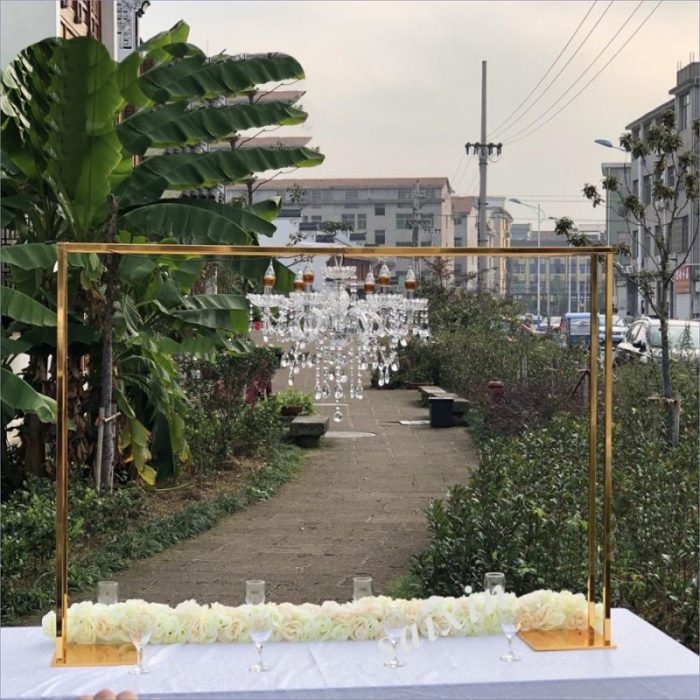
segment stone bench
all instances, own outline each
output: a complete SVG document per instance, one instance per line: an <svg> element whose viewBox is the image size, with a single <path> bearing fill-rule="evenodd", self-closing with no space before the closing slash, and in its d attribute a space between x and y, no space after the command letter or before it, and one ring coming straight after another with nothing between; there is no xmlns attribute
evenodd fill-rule
<svg viewBox="0 0 700 700"><path fill-rule="evenodd" d="M421 405L428 406L430 397L442 396L447 393L445 390L440 387L431 385L418 386L418 390L421 396Z"/></svg>
<svg viewBox="0 0 700 700"><path fill-rule="evenodd" d="M329 417L313 416L299 416L294 418L289 425L289 434L295 443L303 447L312 447L318 445L320 438L328 431L329 425Z"/></svg>

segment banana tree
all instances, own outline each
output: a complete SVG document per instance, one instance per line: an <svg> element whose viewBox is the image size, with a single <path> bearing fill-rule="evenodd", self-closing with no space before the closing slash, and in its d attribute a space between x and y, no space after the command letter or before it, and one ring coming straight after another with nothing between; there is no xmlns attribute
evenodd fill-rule
<svg viewBox="0 0 700 700"><path fill-rule="evenodd" d="M193 189L238 183L260 172L321 164L323 156L312 148L223 150L220 143L235 142L240 130L299 123L306 119L306 113L285 103L229 104L229 99L256 90L258 85L303 77L302 67L292 57L282 54L207 57L187 40L189 27L182 22L150 40L119 64L113 61L99 42L90 38L45 40L26 48L2 75L2 224L17 231L18 244L2 251L15 290L3 290L5 372L21 351L30 357L28 370L2 386L3 422L15 413L39 422L53 419L46 403L37 398L52 388L49 366L56 346L47 332L55 321L55 241L136 241L257 245L258 235L272 235L279 200L248 207L178 196ZM70 413L89 436L97 405L107 409L115 402L121 412L119 444L125 458L133 461L142 477L151 483L156 475L148 467L155 462L161 473L171 473L175 460L187 458L180 417L183 398L173 357L177 352L211 353L228 347L247 330L247 310L241 295L192 295L192 288L204 264L201 260L129 257L117 260L71 255L69 285L71 304L69 361L77 364L86 353L91 357L87 370L77 371L76 385L87 386L89 395ZM261 278L267 260L261 257L226 262L243 275ZM278 285L291 285L290 271L278 266Z"/></svg>

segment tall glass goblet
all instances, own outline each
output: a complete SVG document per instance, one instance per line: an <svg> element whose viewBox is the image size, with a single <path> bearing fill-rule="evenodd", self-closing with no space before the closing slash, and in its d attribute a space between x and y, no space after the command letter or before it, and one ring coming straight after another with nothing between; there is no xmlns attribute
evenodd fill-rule
<svg viewBox="0 0 700 700"><path fill-rule="evenodd" d="M357 601L365 597L373 597L372 581L372 577L364 575L353 577L353 601Z"/></svg>
<svg viewBox="0 0 700 700"><path fill-rule="evenodd" d="M408 619L404 611L400 605L396 604L390 604L385 608L384 619L384 633L392 645L393 654L392 658L384 662L384 665L390 668L397 668L405 666L405 663L399 660L397 654L397 645L408 625Z"/></svg>
<svg viewBox="0 0 700 700"><path fill-rule="evenodd" d="M506 653L499 658L506 662L516 662L521 660L521 657L514 653L512 646L512 641L514 637L520 629L520 623L517 618L516 611L512 609L503 608L499 610L499 622L502 630L507 638L508 646Z"/></svg>
<svg viewBox="0 0 700 700"><path fill-rule="evenodd" d="M484 591L492 595L503 594L505 591L505 574L501 572L487 572L484 577Z"/></svg>
<svg viewBox="0 0 700 700"><path fill-rule="evenodd" d="M265 580L247 580L246 583L245 595L246 603L250 605L260 605L265 603Z"/></svg>
<svg viewBox="0 0 700 700"><path fill-rule="evenodd" d="M249 619L249 634L258 652L258 661L249 667L249 670L253 672L265 672L271 670L271 667L265 664L263 660L263 644L269 640L272 633L272 624L270 616L268 612L263 605L258 605L251 611Z"/></svg>
<svg viewBox="0 0 700 700"><path fill-rule="evenodd" d="M127 610L124 625L130 640L137 650L137 665L130 673L143 674L151 672L144 664L144 647L149 641L151 637L154 623L152 614L145 605L135 609Z"/></svg>

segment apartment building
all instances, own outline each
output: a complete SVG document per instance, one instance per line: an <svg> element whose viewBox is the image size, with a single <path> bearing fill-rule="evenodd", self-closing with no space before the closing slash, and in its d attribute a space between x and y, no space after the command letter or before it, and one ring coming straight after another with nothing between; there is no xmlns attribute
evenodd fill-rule
<svg viewBox="0 0 700 700"><path fill-rule="evenodd" d="M452 205L452 190L447 177L425 177L421 178L349 178L327 179L275 179L257 184L252 194L254 203L275 196L282 197L285 210L296 209L302 227L319 227L330 222L339 223L348 227L352 244L356 246L408 246L423 247L432 246L453 247L455 238ZM400 284L411 262L407 259L396 260L392 270L393 282ZM240 187L227 188L227 200L247 195ZM425 266L417 265L416 273L425 276L429 272Z"/></svg>
<svg viewBox="0 0 700 700"><path fill-rule="evenodd" d="M452 215L454 227L454 247L478 247L477 224L477 198L468 196L452 196ZM464 284L470 289L476 287L477 257L455 258L455 279L457 284Z"/></svg>
<svg viewBox="0 0 700 700"><path fill-rule="evenodd" d="M586 256L576 257L513 258L507 258L507 293L510 298L521 301L526 309L535 315L538 311L542 317L560 316L569 311L587 311L590 303L590 258ZM568 241L553 231L540 231L539 242L537 231L528 224L513 224L511 231L511 242L513 247L533 248L542 247L569 247ZM596 245L604 243L605 233L598 229L581 231Z"/></svg>
<svg viewBox="0 0 700 700"><path fill-rule="evenodd" d="M672 260L680 261L688 253L685 264L676 272L670 302L670 316L677 318L700 318L700 241L696 235L700 222L700 203L682 201L683 211L673 219L670 237L670 251ZM677 71L675 86L668 91L672 98L629 123L626 127L636 139L643 138L651 126L657 123L665 112L672 109L676 116L676 125L683 143L681 150L699 152L698 138L692 132L693 121L700 119L700 62L692 62ZM656 217L652 200L652 179L648 171L654 166L648 157L646 165L638 158L630 164L631 188L648 208L648 220L667 227L671 222L663 217L671 217L668 212L661 211L661 221ZM657 254L652 237L643 235L642 229L633 227L627 234L621 234L633 251L634 259L630 261L631 269L655 270L654 261ZM630 288L629 295L628 310L635 314L648 312L639 296ZM666 170L667 184L673 186L671 168Z"/></svg>
<svg viewBox="0 0 700 700"><path fill-rule="evenodd" d="M93 36L101 41L115 60L122 60L137 47L139 40L139 22L151 0L62 0L54 2L31 2L27 0L1 0L0 5L0 63L3 69L27 46L49 37L73 38L83 36Z"/></svg>

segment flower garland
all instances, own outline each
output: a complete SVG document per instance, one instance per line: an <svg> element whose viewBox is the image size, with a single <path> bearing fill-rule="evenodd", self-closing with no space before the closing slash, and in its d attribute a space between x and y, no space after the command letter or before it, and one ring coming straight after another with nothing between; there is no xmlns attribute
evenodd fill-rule
<svg viewBox="0 0 700 700"><path fill-rule="evenodd" d="M305 641L377 640L383 636L383 619L388 606L399 606L421 636L473 636L500 632L499 610L515 610L523 629L551 630L562 629L587 629L587 605L585 596L565 591L540 590L520 597L507 593L491 596L482 592L458 598L433 596L427 599L395 600L385 596L371 597L344 604L328 601L321 604L268 603L264 607L272 622L272 641L298 642ZM253 606L228 607L217 603L201 605L192 599L174 607L137 600L129 600L123 603L107 605L84 602L71 604L68 617L68 641L76 644L128 643L128 620L132 615L151 614L153 626L151 644L249 642L248 625ZM56 627L55 612L51 611L42 620L43 632L54 639ZM596 629L602 628L602 604L596 606Z"/></svg>

